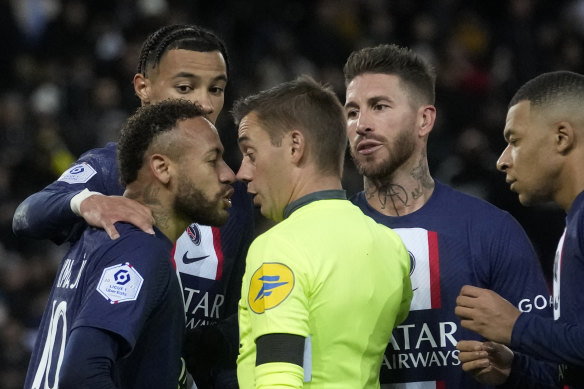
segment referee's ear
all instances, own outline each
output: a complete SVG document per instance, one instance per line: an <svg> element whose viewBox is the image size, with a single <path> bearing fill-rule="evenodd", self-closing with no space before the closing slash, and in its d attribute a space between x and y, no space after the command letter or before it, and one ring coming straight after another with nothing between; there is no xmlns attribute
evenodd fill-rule
<svg viewBox="0 0 584 389"><path fill-rule="evenodd" d="M304 136L300 131L296 130L292 130L289 134L290 139L290 143L289 145L290 149L290 153L291 159L293 163L298 164L302 160L306 150L306 140Z"/></svg>

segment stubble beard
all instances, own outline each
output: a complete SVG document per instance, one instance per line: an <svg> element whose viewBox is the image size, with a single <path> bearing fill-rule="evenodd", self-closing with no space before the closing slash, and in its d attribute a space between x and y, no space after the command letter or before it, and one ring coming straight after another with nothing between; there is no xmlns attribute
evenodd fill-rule
<svg viewBox="0 0 584 389"><path fill-rule="evenodd" d="M392 148L385 148L388 152L388 157L378 161L375 155L369 156L365 156L357 153L355 149L351 146L351 155L359 174L375 182L379 181L383 182L388 178L392 177L397 170L411 157L415 150L415 142L411 134L403 130L395 140Z"/></svg>
<svg viewBox="0 0 584 389"><path fill-rule="evenodd" d="M183 216L190 223L195 222L199 224L211 226L222 226L227 220L230 214L222 206L223 199L222 194L218 194L213 200L209 200L206 195L191 182L186 179L182 179L179 183L178 188L178 192L174 202L174 209L176 213Z"/></svg>

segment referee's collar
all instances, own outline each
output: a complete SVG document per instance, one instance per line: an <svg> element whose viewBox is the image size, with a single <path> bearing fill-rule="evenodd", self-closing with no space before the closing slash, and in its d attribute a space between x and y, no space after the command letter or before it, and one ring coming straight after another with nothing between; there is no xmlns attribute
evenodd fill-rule
<svg viewBox="0 0 584 389"><path fill-rule="evenodd" d="M314 192L304 196L294 201L287 205L284 211L284 220L288 217L296 210L314 201L330 199L337 199L346 200L347 198L345 190L337 189L332 189L330 190L326 190Z"/></svg>

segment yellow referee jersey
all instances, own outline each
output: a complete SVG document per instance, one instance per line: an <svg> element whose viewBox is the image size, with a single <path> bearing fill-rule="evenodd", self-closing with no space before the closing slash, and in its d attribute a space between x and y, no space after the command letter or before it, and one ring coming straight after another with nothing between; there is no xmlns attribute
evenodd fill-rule
<svg viewBox="0 0 584 389"><path fill-rule="evenodd" d="M409 256L400 238L390 229L377 223L344 198L344 191L325 191L330 197L320 192L302 198L287 218L257 238L249 249L239 305L239 319L241 348L238 360L238 381L241 389L273 387L283 383L293 388L379 388L379 373L384 351L390 339L392 329L404 320L408 313L412 292L409 276L410 264ZM295 334L305 338L303 366L283 362L263 363L256 367L256 338L267 334Z"/></svg>

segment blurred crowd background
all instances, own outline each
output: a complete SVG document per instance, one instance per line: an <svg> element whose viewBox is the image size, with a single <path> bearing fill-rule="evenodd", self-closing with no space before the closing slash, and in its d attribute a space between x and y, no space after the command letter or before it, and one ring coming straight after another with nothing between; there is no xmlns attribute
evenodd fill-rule
<svg viewBox="0 0 584 389"><path fill-rule="evenodd" d="M22 388L30 351L58 263L67 248L52 243L15 238L10 227L14 210L24 198L56 179L82 152L116 139L121 123L139 106L131 85L141 44L148 34L166 23L194 23L211 29L224 39L230 52L232 71L226 94L225 108L217 123L226 148L228 164L236 171L240 157L236 143L236 131L228 112L235 99L306 73L332 86L344 103L343 65L351 50L381 43L407 45L427 58L437 68L437 123L430 137L428 152L431 172L438 180L487 200L513 214L524 227L537 250L547 277L551 272L556 242L563 228L564 215L555 207L523 208L505 185L503 174L497 172L494 164L504 145L502 133L508 100L521 84L542 72L561 69L584 72L584 0L505 0L246 0L180 1L174 0L0 0L0 388ZM360 189L363 183L347 157L345 184L350 195Z"/></svg>

